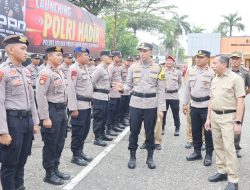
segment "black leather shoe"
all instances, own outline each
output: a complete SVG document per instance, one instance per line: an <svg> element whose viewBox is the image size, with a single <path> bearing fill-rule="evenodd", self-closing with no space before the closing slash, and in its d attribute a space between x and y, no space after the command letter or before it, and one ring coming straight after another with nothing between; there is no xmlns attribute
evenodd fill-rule
<svg viewBox="0 0 250 190"><path fill-rule="evenodd" d="M174 136L179 136L179 130L177 128L174 133Z"/></svg>
<svg viewBox="0 0 250 190"><path fill-rule="evenodd" d="M204 166L211 166L212 164L212 156L210 155L206 155L204 160L203 163Z"/></svg>
<svg viewBox="0 0 250 190"><path fill-rule="evenodd" d="M105 135L103 135L102 138L103 141L112 141L114 139Z"/></svg>
<svg viewBox="0 0 250 190"><path fill-rule="evenodd" d="M148 150L147 158L146 163L147 164L149 169L155 169L156 167L156 166L153 159L153 152L155 151L151 150Z"/></svg>
<svg viewBox="0 0 250 190"><path fill-rule="evenodd" d="M94 159L90 157L82 152L80 155L85 161L90 162Z"/></svg>
<svg viewBox="0 0 250 190"><path fill-rule="evenodd" d="M238 190L238 183L234 183L228 182L228 184L225 189L226 190Z"/></svg>
<svg viewBox="0 0 250 190"><path fill-rule="evenodd" d="M112 130L107 130L106 134L110 136L118 136L118 134Z"/></svg>
<svg viewBox="0 0 250 190"><path fill-rule="evenodd" d="M25 190L25 186L23 185L20 186L14 189L17 190Z"/></svg>
<svg viewBox="0 0 250 190"><path fill-rule="evenodd" d="M161 150L162 149L161 144L155 144L155 149L157 150Z"/></svg>
<svg viewBox="0 0 250 190"><path fill-rule="evenodd" d="M89 163L88 162L84 160L81 156L73 156L72 160L71 158L71 163L81 166L85 166Z"/></svg>
<svg viewBox="0 0 250 190"><path fill-rule="evenodd" d="M185 146L186 149L191 149L193 145L191 142L187 142Z"/></svg>
<svg viewBox="0 0 250 190"><path fill-rule="evenodd" d="M214 175L209 177L208 180L208 181L212 182L216 182L223 181L227 180L227 174L222 174L218 173Z"/></svg>
<svg viewBox="0 0 250 190"><path fill-rule="evenodd" d="M118 132L122 132L124 130L117 128L119 127L113 127L113 129L112 127L113 131Z"/></svg>
<svg viewBox="0 0 250 190"><path fill-rule="evenodd" d="M128 168L130 169L134 169L136 166L136 151L131 150L130 153L130 159L128 163Z"/></svg>
<svg viewBox="0 0 250 190"><path fill-rule="evenodd" d="M64 183L64 181L60 178L53 172L50 176L46 176L43 180L44 182L49 183L55 185L63 185Z"/></svg>
<svg viewBox="0 0 250 190"><path fill-rule="evenodd" d="M107 147L107 143L103 141L103 140L99 138L100 139L95 139L93 144L96 145L105 147L106 145Z"/></svg>
<svg viewBox="0 0 250 190"><path fill-rule="evenodd" d="M236 152L237 158L241 158L243 156L240 154L240 150L236 150Z"/></svg>
<svg viewBox="0 0 250 190"><path fill-rule="evenodd" d="M200 160L202 159L202 155L200 153L194 152L192 154L186 157L187 161L191 161Z"/></svg>
<svg viewBox="0 0 250 190"><path fill-rule="evenodd" d="M144 142L140 147L140 149L146 149L146 144Z"/></svg>
<svg viewBox="0 0 250 190"><path fill-rule="evenodd" d="M55 174L60 178L64 180L69 180L70 179L70 175L62 172L60 171L59 170L57 165L55 168Z"/></svg>

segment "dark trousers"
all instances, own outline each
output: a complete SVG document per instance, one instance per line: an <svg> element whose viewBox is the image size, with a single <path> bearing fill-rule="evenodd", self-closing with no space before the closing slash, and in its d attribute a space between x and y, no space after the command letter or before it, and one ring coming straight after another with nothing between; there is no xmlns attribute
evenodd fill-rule
<svg viewBox="0 0 250 190"><path fill-rule="evenodd" d="M129 111L129 105L130 99L130 95L122 95L120 101L120 107L119 111L120 109L120 114L122 119L125 118Z"/></svg>
<svg viewBox="0 0 250 190"><path fill-rule="evenodd" d="M180 122L179 111L180 110L179 103L180 103L179 100L166 100L166 109L167 111L165 112L164 113L163 121L162 125L163 131L166 123L166 118L167 112L168 110L170 105L171 110L173 115L174 123L176 130L179 130L180 126Z"/></svg>
<svg viewBox="0 0 250 190"><path fill-rule="evenodd" d="M58 108L54 105L53 104L49 104L49 116L52 122L52 127L50 128L46 128L42 126L41 131L42 139L44 143L42 158L43 158L43 166L45 170L52 170L57 166L60 164L60 158L64 147L66 135L67 121L66 112L66 108Z"/></svg>
<svg viewBox="0 0 250 190"><path fill-rule="evenodd" d="M12 138L12 143L8 146L0 145L1 167L1 181L3 190L15 190L15 188L19 187L24 184L24 167L26 163L28 157L31 153L32 142L33 136L33 121L31 116L23 117L7 116L7 121L9 133Z"/></svg>
<svg viewBox="0 0 250 190"><path fill-rule="evenodd" d="M192 133L193 143L194 147L194 151L199 153L201 152L202 142L202 129L204 126L206 121L208 108L197 108L191 107L190 113L191 117ZM211 131L204 130L205 136L206 150L206 154L211 155L212 155L213 150L213 146L212 135Z"/></svg>
<svg viewBox="0 0 250 190"><path fill-rule="evenodd" d="M119 110L120 102L120 98L110 98L110 100L108 102L107 120L106 122L107 128L108 130L112 129L112 124L116 123L119 117Z"/></svg>
<svg viewBox="0 0 250 190"><path fill-rule="evenodd" d="M70 124L72 125L72 135L71 146L71 150L73 154L73 156L79 156L79 152L80 154L83 150L84 142L86 139L89 132L91 119L91 109L87 109L85 110L79 110L79 114L77 118L71 118Z"/></svg>
<svg viewBox="0 0 250 190"><path fill-rule="evenodd" d="M146 145L146 149L149 150L154 150L155 146L154 145L154 130L156 122L157 114L157 108L147 109L142 109L138 108L130 107L130 113L129 111L130 117L130 133L131 131L129 138L129 145L128 149L131 150L137 150L138 146L138 136L140 133L141 128L142 124L142 121L144 121L144 125L146 137L145 143Z"/></svg>
<svg viewBox="0 0 250 190"><path fill-rule="evenodd" d="M105 126L107 119L107 115L108 101L101 100L95 99L92 100L93 106L93 131L95 135L95 138L101 138L102 135L105 134Z"/></svg>

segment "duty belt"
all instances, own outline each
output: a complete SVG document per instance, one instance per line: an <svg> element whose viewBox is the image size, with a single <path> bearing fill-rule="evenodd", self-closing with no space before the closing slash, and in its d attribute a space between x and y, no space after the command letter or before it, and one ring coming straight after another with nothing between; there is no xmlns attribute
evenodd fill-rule
<svg viewBox="0 0 250 190"><path fill-rule="evenodd" d="M57 109L66 109L67 106L66 103L58 103L48 102L50 106L53 106Z"/></svg>
<svg viewBox="0 0 250 190"><path fill-rule="evenodd" d="M196 102L202 102L210 100L210 97L209 96L203 97L198 98L191 96L191 99Z"/></svg>
<svg viewBox="0 0 250 190"><path fill-rule="evenodd" d="M89 98L81 95L76 95L77 99L77 100L82 101L89 102L93 99L91 98Z"/></svg>
<svg viewBox="0 0 250 190"><path fill-rule="evenodd" d="M32 86L32 87L35 91L36 87L36 86Z"/></svg>
<svg viewBox="0 0 250 190"><path fill-rule="evenodd" d="M109 94L110 91L109 90L101 89L94 89L94 92L98 92L102 93Z"/></svg>
<svg viewBox="0 0 250 190"><path fill-rule="evenodd" d="M178 89L174 90L167 90L166 88L166 93L174 93L178 92Z"/></svg>
<svg viewBox="0 0 250 190"><path fill-rule="evenodd" d="M212 110L217 114L224 114L233 113L237 111L235 110Z"/></svg>
<svg viewBox="0 0 250 190"><path fill-rule="evenodd" d="M132 92L132 95L143 98L149 98L156 97L156 93L146 93Z"/></svg>
<svg viewBox="0 0 250 190"><path fill-rule="evenodd" d="M23 117L27 117L32 116L32 114L30 110L26 111L27 110L6 110L7 115L10 116L18 117L22 118Z"/></svg>

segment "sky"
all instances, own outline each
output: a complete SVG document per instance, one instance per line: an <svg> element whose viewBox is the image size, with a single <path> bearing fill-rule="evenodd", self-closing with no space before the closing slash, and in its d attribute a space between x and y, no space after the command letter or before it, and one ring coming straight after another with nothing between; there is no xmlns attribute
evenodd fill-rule
<svg viewBox="0 0 250 190"><path fill-rule="evenodd" d="M250 36L250 26L249 1L247 0L239 0L235 1L223 0L211 0L207 1L197 0L161 0L162 5L175 5L179 7L174 10L180 15L188 15L187 21L192 25L200 26L205 29L205 32L210 33L214 30L223 19L220 15L227 15L238 12L238 15L242 17L242 22L245 26L245 31L239 33L236 28L233 32L233 35L240 36ZM159 41L154 37L147 33L139 32L138 36L140 40L147 38L152 40L150 41Z"/></svg>

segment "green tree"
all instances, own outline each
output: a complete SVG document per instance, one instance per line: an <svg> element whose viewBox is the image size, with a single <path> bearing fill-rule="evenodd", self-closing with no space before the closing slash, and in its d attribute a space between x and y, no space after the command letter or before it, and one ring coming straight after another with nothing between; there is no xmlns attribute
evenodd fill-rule
<svg viewBox="0 0 250 190"><path fill-rule="evenodd" d="M229 36L232 36L233 28L237 28L239 32L245 30L245 26L241 23L242 19L242 17L238 16L238 12L235 12L237 13L226 15L222 15L222 16L224 19L224 21L220 23L218 29L222 29L230 31L229 32Z"/></svg>
<svg viewBox="0 0 250 190"><path fill-rule="evenodd" d="M137 53L137 49L136 49L138 42L139 42L137 38L133 36L133 35L128 29L127 24L127 20L125 19L119 18L117 28L117 38L116 43L117 41L116 49L120 51L121 51L124 56L132 56L136 54ZM115 20L114 17L106 16L104 19L106 23L106 48L111 50L113 49L114 33L114 24Z"/></svg>
<svg viewBox="0 0 250 190"><path fill-rule="evenodd" d="M191 32L194 33L201 33L205 31L205 29L201 26L197 26L193 25L191 28Z"/></svg>

